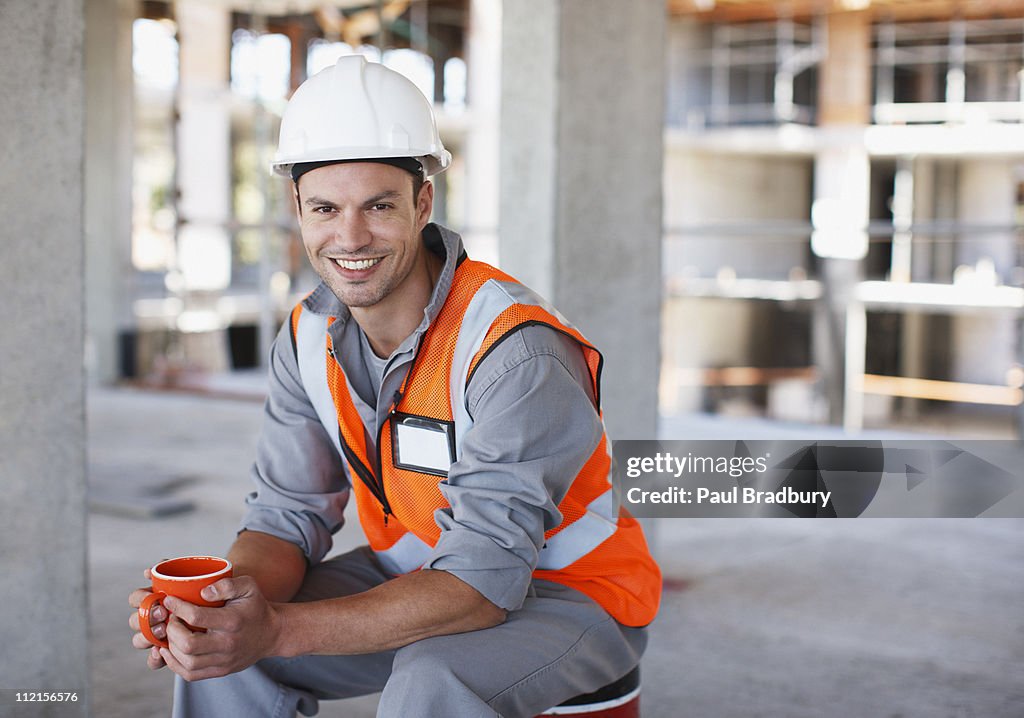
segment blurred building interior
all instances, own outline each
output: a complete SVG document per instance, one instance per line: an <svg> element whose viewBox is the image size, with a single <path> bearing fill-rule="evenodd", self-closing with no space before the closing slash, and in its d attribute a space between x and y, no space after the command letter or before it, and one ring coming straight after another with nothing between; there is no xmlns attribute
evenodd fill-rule
<svg viewBox="0 0 1024 718"><path fill-rule="evenodd" d="M602 400L612 438L721 438L831 438L846 433L998 438L1020 436L1024 371L1020 325L1024 303L1024 2L1004 0L37 0L0 3L0 114L6 161L0 170L0 211L6 236L0 281L4 304L25 320L7 323L0 380L3 558L0 672L11 688L84 691L62 714L89 715L90 661L101 670L97 715L137 715L154 704L146 686L128 671L124 632L123 592L158 546L220 545L236 514L258 410L234 413L193 398L106 388L123 383L210 393L227 377L254 378L289 307L316 283L296 233L288 184L267 171L283 104L302 80L343 53L362 52L407 73L434 101L454 166L439 178L434 217L463 233L470 255L499 264L553 301L606 355ZM758 715L814 715L844 692L867 702L847 714L947 714L974 705L985 715L1020 715L1019 648L1008 612L1019 577L1019 527L969 522L821 526L777 521L773 562L764 562L767 528L667 522L661 532L667 561L697 581L664 612L678 630L658 631L664 650L646 681L667 715L685 700L698 714L719 715L722 696L741 695ZM87 527L88 499L106 476L133 490L196 478L194 523L160 523L151 535L103 513ZM709 622L689 598L730 572L741 580L703 594L706 606L732 607L732 615ZM707 660L714 641L733 649L722 661ZM766 629L755 641L733 616ZM88 603L102 621L73 620ZM763 708L768 684L776 684L775 708Z"/></svg>
<svg viewBox="0 0 1024 718"><path fill-rule="evenodd" d="M842 427L965 426L980 419L999 434L1014 433L1022 403L1020 315L1024 304L1024 268L1020 250L1024 193L1024 5L1008 0L791 0L668 0L664 143L660 411L665 416L700 411ZM499 263L499 153L500 58L498 4L453 0L369 0L228 2L104 0L86 11L116 10L117 22L87 23L88 366L93 382L132 380L167 386L195 382L208 373L257 367L287 309L316 282L298 241L287 183L266 173L281 110L294 87L343 53L362 52L407 74L436 102L443 139L456 158L452 170L439 176L435 219L461 231L473 256Z"/></svg>
<svg viewBox="0 0 1024 718"><path fill-rule="evenodd" d="M832 3L695 1L670 2L665 188L665 358L661 383L663 411L759 406L771 416L788 420L841 422L845 428L915 424L934 416L987 416L1013 427L1021 400L1019 313L1022 305L1021 210L1024 205L1024 71L1024 6L1008 2L849 1Z"/></svg>

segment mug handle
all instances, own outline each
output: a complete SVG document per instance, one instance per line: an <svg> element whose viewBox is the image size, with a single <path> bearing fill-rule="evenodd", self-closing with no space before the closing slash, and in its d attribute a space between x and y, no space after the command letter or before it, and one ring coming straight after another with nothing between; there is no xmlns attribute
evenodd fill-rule
<svg viewBox="0 0 1024 718"><path fill-rule="evenodd" d="M169 648L169 643L165 640L161 640L154 635L150 624L150 615L155 603L158 604L167 596L162 592L154 592L144 598L138 609L139 623L141 631L148 641L157 646L165 648Z"/></svg>

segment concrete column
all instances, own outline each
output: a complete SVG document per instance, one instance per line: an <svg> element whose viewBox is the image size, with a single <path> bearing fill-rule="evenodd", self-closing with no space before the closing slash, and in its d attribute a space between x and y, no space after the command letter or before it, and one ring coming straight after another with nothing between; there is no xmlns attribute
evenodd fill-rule
<svg viewBox="0 0 1024 718"><path fill-rule="evenodd" d="M472 0L470 8L470 23L467 47L467 91L471 122L466 136L465 157L466 167L464 188L466 229L464 237L469 255L487 262L497 259L499 209L500 135L501 89L495 79L501 76L501 0ZM435 67L435 73L441 75L443 67Z"/></svg>
<svg viewBox="0 0 1024 718"><path fill-rule="evenodd" d="M224 7L199 0L179 0L175 5L180 44L180 119L177 136L178 187L181 193L178 208L181 224L177 237L178 265L187 300L186 311L195 310L198 316L208 316L217 293L227 288L231 279L231 235L225 226L231 217L230 104L229 88L230 11ZM209 370L223 370L227 367L226 340L221 327L204 322L202 333L183 333L185 355L190 363Z"/></svg>
<svg viewBox="0 0 1024 718"><path fill-rule="evenodd" d="M905 312L902 319L900 345L900 374L904 376L929 378L929 358L933 353L926 350L931 316L918 312ZM928 222L934 217L935 168L933 159L918 157L912 161L913 181L912 222ZM917 234L911 238L911 281L926 282L934 281L932 273L934 238ZM922 409L922 400L903 398L900 402L900 411L904 418L912 419L918 416Z"/></svg>
<svg viewBox="0 0 1024 718"><path fill-rule="evenodd" d="M131 271L133 115L132 24L135 17L136 0L95 0L86 4L85 74L86 88L85 226L86 230L86 366L90 383L110 383L119 378L120 333L131 327L132 320L125 282Z"/></svg>
<svg viewBox="0 0 1024 718"><path fill-rule="evenodd" d="M180 50L180 120L177 137L178 183L181 195L178 209L184 224L179 234L179 263L187 289L216 290L225 288L230 280L230 236L223 226L231 215L230 110L228 90L230 46L230 13L225 9L196 0L181 0L175 4L179 28ZM227 265L221 263L226 254Z"/></svg>
<svg viewBox="0 0 1024 718"><path fill-rule="evenodd" d="M834 131L831 135L833 142L815 157L812 250L820 257L819 272L823 290L822 298L816 307L813 322L812 355L822 377L821 388L829 407L829 421L839 424L844 414L846 325L847 307L854 289L862 274L861 260L866 255L868 244L866 229L869 218L869 192L870 164L866 150L857 143L857 132Z"/></svg>
<svg viewBox="0 0 1024 718"><path fill-rule="evenodd" d="M823 378L822 389L829 407L829 418L832 423L842 422L844 413L846 324L848 302L861 273L860 261L867 252L867 227L869 216L870 163L862 138L862 128L870 122L871 90L871 18L866 12L837 12L827 15L827 52L820 71L818 112L824 145L815 158L812 250L819 256L823 295L814 315L812 353Z"/></svg>
<svg viewBox="0 0 1024 718"><path fill-rule="evenodd" d="M827 15L827 54L821 66L819 85L819 125L867 125L870 121L871 95L871 18L869 12L837 12Z"/></svg>
<svg viewBox="0 0 1024 718"><path fill-rule="evenodd" d="M4 489L0 508L0 647L0 683L5 689L78 691L76 703L36 704L32 716L87 716L88 704L84 382L83 151L85 112L83 59L84 43L84 3L80 0L39 0L0 3L0 125L0 224L3 228L0 299L8 317L0 344L0 484Z"/></svg>
<svg viewBox="0 0 1024 718"><path fill-rule="evenodd" d="M660 254L661 250L665 7L661 2L625 3L618 0L519 0L504 3L503 14L500 254L502 267L550 299L606 356L602 401L612 438L653 438L656 432L661 290Z"/></svg>
<svg viewBox="0 0 1024 718"><path fill-rule="evenodd" d="M929 222L935 220L936 164L934 158L916 157L913 163L914 181L913 212L913 222L918 223ZM917 234L912 240L912 264L911 281L926 282L936 281L934 270L935 240L933 236Z"/></svg>
<svg viewBox="0 0 1024 718"><path fill-rule="evenodd" d="M937 221L955 221L959 219L959 163L951 160L934 160L934 189L933 218ZM933 281L944 283L951 282L957 262L955 254L956 247L948 235L944 235L933 245L932 260Z"/></svg>

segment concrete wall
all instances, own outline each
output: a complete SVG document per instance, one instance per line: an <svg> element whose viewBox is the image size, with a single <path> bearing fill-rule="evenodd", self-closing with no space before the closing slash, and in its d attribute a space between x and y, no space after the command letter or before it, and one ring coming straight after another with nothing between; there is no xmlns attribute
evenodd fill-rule
<svg viewBox="0 0 1024 718"><path fill-rule="evenodd" d="M0 508L0 608L0 688L78 692L80 700L73 704L40 704L32 716L87 716L87 650L83 339L83 134L84 130L83 7L81 0L39 0L0 4L0 134L0 226L3 232L0 268L0 303L8 317L0 344L0 480L4 493Z"/></svg>
<svg viewBox="0 0 1024 718"><path fill-rule="evenodd" d="M664 176L665 190L665 225L669 230L707 223L750 223L755 230L759 220L807 221L810 215L812 162L810 158L727 155L675 150L667 154ZM807 237L766 236L762 234L754 237L701 235L668 238L665 250L666 271L670 274L692 268L700 276L714 276L723 267L731 267L739 277L786 279L792 268L805 266L807 258Z"/></svg>
<svg viewBox="0 0 1024 718"><path fill-rule="evenodd" d="M1017 182L1012 161L995 158L988 158L981 160L964 160L959 164L959 220L970 224L1011 225L1016 221L1016 202ZM1017 253L1014 232L1004 231L971 236L968 241L958 243L956 250L957 263L974 265L981 260L990 261L1000 278L1004 281L1008 279L1012 268L1017 265Z"/></svg>
<svg viewBox="0 0 1024 718"><path fill-rule="evenodd" d="M127 286L131 271L132 193L132 156L133 148L132 115L133 74L132 67L132 23L135 16L136 0L92 0L86 4L86 154L85 158L86 296L87 321L86 366L90 383L111 383L119 378L119 335L133 324Z"/></svg>
<svg viewBox="0 0 1024 718"><path fill-rule="evenodd" d="M656 430L661 284L661 241L665 8L661 2L625 3L618 0L516 0L503 5L502 114L500 252L502 266L552 301L606 356L602 401L612 438L653 438Z"/></svg>
<svg viewBox="0 0 1024 718"><path fill-rule="evenodd" d="M666 275L713 277L725 269L741 277L787 279L792 269L807 266L807 238L803 236L718 236L711 234L672 236L673 229L708 223L749 223L756 230L760 219L806 222L810 214L812 159L803 157L753 156L676 150L667 152L665 171L665 226L671 231L663 249ZM663 311L663 355L668 376L663 377L661 404L667 413L701 410L705 391L699 386L672 383L673 372L677 369L759 365L755 325L764 318L764 307L758 303L709 299L667 298Z"/></svg>

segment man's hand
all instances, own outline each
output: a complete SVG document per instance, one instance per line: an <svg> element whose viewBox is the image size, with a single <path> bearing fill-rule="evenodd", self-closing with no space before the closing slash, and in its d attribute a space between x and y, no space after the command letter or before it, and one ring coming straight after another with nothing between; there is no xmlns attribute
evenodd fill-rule
<svg viewBox="0 0 1024 718"><path fill-rule="evenodd" d="M163 602L172 615L166 630L170 649L158 649L161 660L175 673L189 681L222 676L245 669L263 658L274 654L280 632L280 621L276 607L265 599L253 577L225 578L203 589L203 599L210 601L227 601L223 607L200 607L172 596L166 598ZM205 633L192 631L185 624L206 629Z"/></svg>
<svg viewBox="0 0 1024 718"><path fill-rule="evenodd" d="M157 647L150 643L140 631L139 618L137 610L142 601L151 593L150 588L138 588L129 595L129 604L136 610L130 616L129 625L136 632L132 637L132 645L139 649L150 649L147 658L147 665L154 670L161 668L166 664L160 655ZM166 630L167 611L161 606L157 605L151 612L151 629L158 638L164 638ZM146 568L144 575L147 580L151 580L150 570Z"/></svg>

